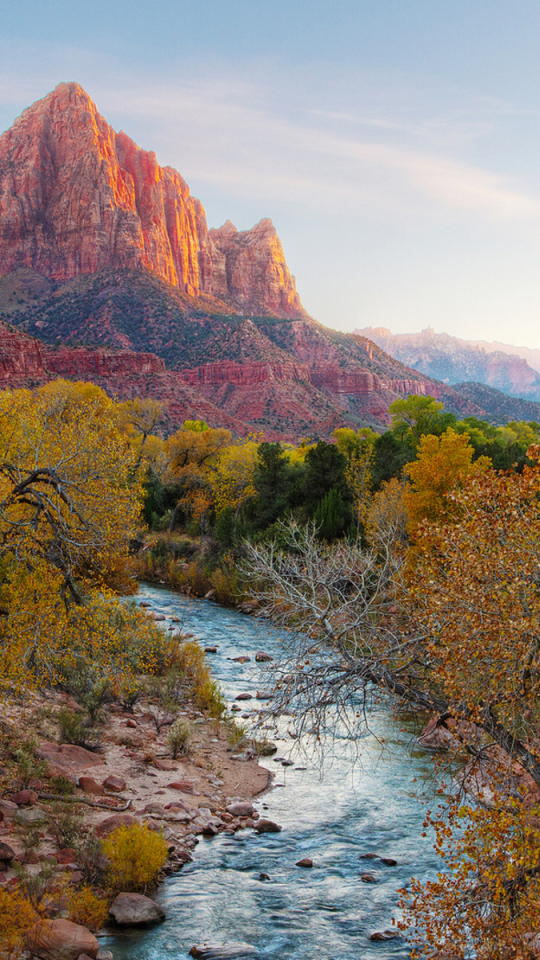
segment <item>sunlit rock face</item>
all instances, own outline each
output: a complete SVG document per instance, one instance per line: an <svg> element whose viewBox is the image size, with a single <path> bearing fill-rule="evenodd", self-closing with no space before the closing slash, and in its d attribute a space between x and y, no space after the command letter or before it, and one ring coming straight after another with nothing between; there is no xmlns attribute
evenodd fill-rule
<svg viewBox="0 0 540 960"><path fill-rule="evenodd" d="M30 106L0 138L0 275L25 266L59 283L106 268L147 269L191 295L209 294L226 300L235 310L283 316L306 316L285 262L282 247L271 221L264 220L250 231L239 232L229 223L209 235L204 209L176 170L158 165L155 154L140 149L124 132L116 133L100 114L86 93L77 83L62 83L43 99Z"/></svg>

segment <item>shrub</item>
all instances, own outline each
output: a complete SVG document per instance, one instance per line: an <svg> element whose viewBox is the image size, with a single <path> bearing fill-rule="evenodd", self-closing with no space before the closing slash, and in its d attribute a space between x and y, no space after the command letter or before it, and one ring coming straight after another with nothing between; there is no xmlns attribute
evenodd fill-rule
<svg viewBox="0 0 540 960"><path fill-rule="evenodd" d="M108 906L105 900L97 895L89 885L84 885L69 895L67 906L70 921L88 928L91 932L96 933L104 926L108 916Z"/></svg>
<svg viewBox="0 0 540 960"><path fill-rule="evenodd" d="M188 743L191 732L187 723L178 718L168 731L166 738L172 753L174 760L180 755L186 755L188 752Z"/></svg>
<svg viewBox="0 0 540 960"><path fill-rule="evenodd" d="M49 827L57 842L59 849L75 847L76 843L80 840L84 819L83 815L80 811L80 805L68 805L68 809L60 803L53 805L52 813L49 817Z"/></svg>
<svg viewBox="0 0 540 960"><path fill-rule="evenodd" d="M150 830L145 824L136 823L130 826L123 826L112 832L103 843L103 852L110 862L108 873L109 883L113 890L144 892L155 885L158 874L167 859L168 847L163 835Z"/></svg>
<svg viewBox="0 0 540 960"><path fill-rule="evenodd" d="M106 860L103 854L102 846L102 842L92 828L85 837L80 838L73 844L77 854L77 861L83 875L83 880L85 884L93 884L100 883L106 868Z"/></svg>
<svg viewBox="0 0 540 960"><path fill-rule="evenodd" d="M192 699L200 709L208 710L211 717L218 718L224 713L225 704L218 685L212 680L210 672L205 660L204 652L198 643L189 641L171 646L169 657L171 667L176 669L180 682L187 696Z"/></svg>
<svg viewBox="0 0 540 960"><path fill-rule="evenodd" d="M59 740L62 743L72 744L80 746L86 746L91 736L91 725L88 718L82 712L70 710L69 708L63 708L58 712Z"/></svg>
<svg viewBox="0 0 540 960"><path fill-rule="evenodd" d="M9 958L19 958L30 940L30 933L38 919L38 915L30 903L18 893L0 888L0 944Z"/></svg>

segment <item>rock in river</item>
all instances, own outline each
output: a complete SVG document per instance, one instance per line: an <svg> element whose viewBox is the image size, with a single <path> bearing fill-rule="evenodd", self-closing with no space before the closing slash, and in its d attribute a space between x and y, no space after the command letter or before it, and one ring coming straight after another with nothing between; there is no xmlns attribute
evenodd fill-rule
<svg viewBox="0 0 540 960"><path fill-rule="evenodd" d="M147 925L159 922L165 919L165 912L161 906L154 901L140 894L124 892L118 895L111 906L109 912L113 917L117 924L125 926L138 926Z"/></svg>
<svg viewBox="0 0 540 960"><path fill-rule="evenodd" d="M191 956L200 960L235 960L235 958L239 958L256 956L258 952L255 947L244 942L233 942L226 944L221 944L214 942L206 942L202 944L193 946L189 952Z"/></svg>

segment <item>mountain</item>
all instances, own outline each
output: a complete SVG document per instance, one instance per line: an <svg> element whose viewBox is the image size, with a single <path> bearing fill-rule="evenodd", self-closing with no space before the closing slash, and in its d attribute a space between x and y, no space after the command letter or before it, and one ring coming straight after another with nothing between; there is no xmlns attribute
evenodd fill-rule
<svg viewBox="0 0 540 960"><path fill-rule="evenodd" d="M521 357L497 350L488 351L479 343L463 340L443 333L438 335L429 327L418 334L393 334L385 328L368 328L356 331L371 339L394 357L414 369L452 385L460 384L465 381L484 384L512 396L536 402L540 401L540 374Z"/></svg>
<svg viewBox="0 0 540 960"><path fill-rule="evenodd" d="M191 296L210 295L239 310L283 316L306 316L284 258L281 243L270 220L263 220L250 231L238 232L230 221L209 233L204 209L176 170L158 165L155 154L140 149L123 131L117 134L102 116L86 92L76 83L61 83L51 93L24 111L0 138L0 261L2 273L9 273L23 266L52 280L60 283L110 267L148 270Z"/></svg>
<svg viewBox="0 0 540 960"><path fill-rule="evenodd" d="M388 355L366 337L329 330L311 319L303 308L272 221L264 219L250 230L240 231L228 220L219 229L208 229L204 209L177 171L159 165L154 154L140 149L124 132L115 133L78 83L64 83L26 110L0 138L0 386L32 385L59 376L92 380L116 396L153 396L167 403L171 430L186 418L203 418L211 425L229 425L234 432L263 431L267 439L329 436L335 427L369 425L379 429L388 423L388 406L395 398L414 393L444 397L464 414L483 415L476 402Z"/></svg>
<svg viewBox="0 0 540 960"><path fill-rule="evenodd" d="M517 346L497 341L490 341L479 340L477 341L468 341L472 346L476 346L484 349L487 353L500 352L513 356L521 357L522 359L526 360L530 367L540 374L540 349L530 348L522 346Z"/></svg>

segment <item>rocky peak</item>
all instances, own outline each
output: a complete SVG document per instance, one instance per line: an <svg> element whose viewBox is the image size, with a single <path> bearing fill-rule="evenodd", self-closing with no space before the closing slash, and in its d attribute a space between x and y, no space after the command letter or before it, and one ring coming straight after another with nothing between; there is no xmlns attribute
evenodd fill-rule
<svg viewBox="0 0 540 960"><path fill-rule="evenodd" d="M92 274L104 268L149 270L193 297L206 293L225 300L236 310L287 316L305 316L272 222L264 219L250 231L239 232L229 220L209 237L204 209L176 170L158 165L155 153L143 150L123 132L115 133L79 84L61 83L50 94L27 109L0 138L0 272L5 275L19 268L30 268L60 284L79 275Z"/></svg>

